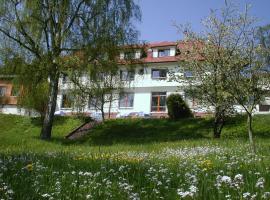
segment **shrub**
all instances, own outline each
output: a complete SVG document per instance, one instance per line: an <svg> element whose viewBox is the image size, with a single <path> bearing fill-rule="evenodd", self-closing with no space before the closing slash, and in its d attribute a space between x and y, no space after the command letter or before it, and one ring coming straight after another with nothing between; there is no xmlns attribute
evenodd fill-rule
<svg viewBox="0 0 270 200"><path fill-rule="evenodd" d="M168 110L168 114L170 118L171 119L176 120L181 118L185 118L192 117L192 113L190 109L186 103L182 98L180 94L173 94L169 95L166 101Z"/></svg>

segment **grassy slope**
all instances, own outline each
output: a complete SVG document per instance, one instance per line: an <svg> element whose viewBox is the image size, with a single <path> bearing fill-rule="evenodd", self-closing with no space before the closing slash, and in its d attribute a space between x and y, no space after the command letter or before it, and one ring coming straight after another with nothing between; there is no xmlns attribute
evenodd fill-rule
<svg viewBox="0 0 270 200"><path fill-rule="evenodd" d="M52 141L48 142L43 141L39 140L39 136L41 125L39 121L35 119L31 119L31 118L12 115L6 115L0 114L0 142L1 150L15 149L22 150L41 150L39 151L61 148L61 141L63 140L63 136L70 131L82 123L77 119L67 118L56 118L55 123L53 129L53 137Z"/></svg>
<svg viewBox="0 0 270 200"><path fill-rule="evenodd" d="M164 119L157 120L151 119L144 120L140 119L132 119L114 120L108 121L104 124L99 126L88 136L82 140L74 142L69 142L64 140L64 136L70 131L82 123L79 119L65 117L56 119L53 130L53 139L48 142L39 140L38 138L41 125L36 119L31 119L27 117L8 115L0 115L0 142L1 150L29 150L34 151L67 150L100 151L101 147L103 151L116 151L129 149L136 150L154 150L166 146L178 146L189 145L187 146L199 145L203 143L226 143L229 141L222 139L219 141L210 139L212 134L211 131L211 120L207 119L186 119L174 122ZM223 137L239 137L247 140L245 121L245 117L238 117L230 120L224 128L223 133ZM263 115L254 117L254 132L256 137L265 139L270 138L270 115Z"/></svg>
<svg viewBox="0 0 270 200"><path fill-rule="evenodd" d="M189 119L173 122L166 120L117 120L109 121L95 129L92 134L80 141L73 143L68 143L63 139L65 134L80 124L80 120L73 118L60 118L56 119L53 131L53 140L45 142L38 139L40 128L40 124L35 120L25 117L6 115L0 115L0 173L4 182L0 182L0 189L5 182L14 192L12 199L46 199L41 197L44 193L54 195L55 199L86 199L86 195L92 193L94 199L129 199L130 194L118 188L125 180L135 192L140 193L141 199L158 199L161 195L165 199L178 199L177 188L188 189L186 172L193 174L197 177L199 192L195 199L226 199L215 188L217 174L228 175L233 178L237 174L243 174L245 183L239 194L232 188L224 187L223 194L231 194L234 199L241 199L242 192L260 193L254 186L258 178L256 173L260 173L260 177L264 177L266 181L264 192L270 188L269 166L270 136L270 116L256 116L254 123L259 149L259 157L254 157L248 153L248 149L244 118L231 119L225 128L223 133L225 137L237 134L244 139L224 139L216 140L210 139L211 133L211 120ZM143 156L142 152L147 152L158 157L166 148L178 150L184 146L197 147L205 147L205 150L217 149L216 154L199 154L190 148L183 149L178 152L186 152L187 156L182 158L167 158L160 160ZM95 173L96 178L79 175L83 172ZM7 192L0 190L0 198L9 199L4 196ZM112 181L109 190L103 180ZM117 157L113 158L113 152L122 151ZM137 156L131 157L134 151L138 152ZM27 170L29 163L34 169ZM158 188L159 196L153 191ZM107 191L114 198L106 196ZM96 189L98 183L100 187ZM112 169L115 173L111 174ZM143 189L145 193L141 194Z"/></svg>

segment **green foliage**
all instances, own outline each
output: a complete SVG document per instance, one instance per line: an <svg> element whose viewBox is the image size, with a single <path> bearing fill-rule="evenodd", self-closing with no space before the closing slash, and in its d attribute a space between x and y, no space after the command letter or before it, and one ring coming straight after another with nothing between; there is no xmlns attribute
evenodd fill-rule
<svg viewBox="0 0 270 200"><path fill-rule="evenodd" d="M33 84L29 85L24 85L24 86L21 91L18 100L18 106L20 106L22 108L28 109L29 111L33 111L39 113L42 120L44 117L46 112L48 99L48 82L41 82L34 85Z"/></svg>
<svg viewBox="0 0 270 200"><path fill-rule="evenodd" d="M44 89L44 85L49 78L48 93L44 90L44 94L48 96L43 99L47 101L46 118L41 133L41 139L50 139L53 121L53 117L55 110L58 91L58 85L60 74L65 71L63 63L68 55L74 55L75 52L82 52L85 54L79 58L84 61L85 65L92 65L103 60L108 61L115 61L116 55L118 55L119 45L133 44L137 39L137 32L134 28L132 22L140 19L140 10L137 4L132 0L123 0L125 1L112 0L106 1L102 0L92 1L76 0L68 1L64 0L54 1L34 1L24 0L20 1L1 1L0 8L0 36L10 49L12 55L17 55L24 60L32 73L29 72L31 83L26 85L27 91L31 92L33 87L35 92ZM38 79L43 83L35 88L36 81L32 81L34 76ZM21 77L21 72L16 75ZM7 55L8 59L13 56Z"/></svg>
<svg viewBox="0 0 270 200"><path fill-rule="evenodd" d="M172 94L168 96L166 102L168 110L168 114L170 118L171 119L176 120L182 118L187 118L192 116L192 113L185 101L182 98L180 94Z"/></svg>

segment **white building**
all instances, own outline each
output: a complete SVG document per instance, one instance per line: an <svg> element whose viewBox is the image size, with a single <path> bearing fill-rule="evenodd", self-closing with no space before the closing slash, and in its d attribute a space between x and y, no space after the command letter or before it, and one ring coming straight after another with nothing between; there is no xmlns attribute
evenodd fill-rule
<svg viewBox="0 0 270 200"><path fill-rule="evenodd" d="M167 116L166 97L172 93L180 93L186 101L192 110L194 112L200 115L204 113L211 112L209 108L199 108L195 100L186 97L184 91L184 85L178 82L170 81L169 76L169 71L179 70L179 60L184 59L176 53L182 50L180 49L185 47L186 43L166 42L161 42L157 43L152 43L148 44L145 50L146 54L146 58L142 58L142 63L135 66L132 70L125 68L125 65L120 65L120 73L121 79L125 84L124 93L121 93L119 99L114 101L111 105L111 117L122 116L143 115L160 117ZM57 113L62 114L68 114L76 111L69 105L65 106L65 102L68 98L66 94L70 84L66 80L66 76L60 82L60 91L57 102ZM270 109L270 101L269 99L261 105L257 105L257 112L269 113ZM84 112L88 113L92 116L100 116L100 111L96 110L90 105L85 105ZM133 58L140 59L142 53L140 49L134 52ZM183 76L193 76L190 72L181 71ZM123 51L120 55L120 60L125 60L125 54ZM109 109L109 102L105 106L105 112L107 113ZM241 106L236 106L237 110L241 112Z"/></svg>
<svg viewBox="0 0 270 200"><path fill-rule="evenodd" d="M139 115L155 116L159 117L167 115L166 101L166 97L172 93L180 93L187 102L191 109L199 115L211 111L207 108L201 108L197 105L195 100L190 99L185 96L184 89L184 85L174 81L169 81L169 72L179 68L179 60L183 59L179 53L185 48L187 44L183 42L178 43L174 42L161 42L157 43L151 43L147 45L145 50L146 54L142 59L142 50L136 50L133 55L135 59L140 59L143 61L131 70L127 69L124 64L119 66L120 70L119 75L124 84L124 92L120 94L119 98L112 102L110 111L112 117ZM68 101L69 98L68 93L71 84L65 76L60 78L59 87L59 91L57 99L56 114L68 115L76 112L76 109ZM10 99L6 104L2 104L0 108L0 112L16 114L21 114L21 109L16 109L16 97L12 96L12 89L11 83L0 80L0 97L5 95L5 99L10 98ZM270 97L257 106L256 113L270 113ZM100 111L97 110L90 105L85 105L83 112L95 117L100 117ZM193 76L190 72L186 71L182 71L182 76ZM120 55L120 60L125 60L125 54L123 51ZM108 102L105 106L105 111L107 114L110 106ZM236 106L237 110L241 112L241 106ZM11 99L15 99L12 102Z"/></svg>

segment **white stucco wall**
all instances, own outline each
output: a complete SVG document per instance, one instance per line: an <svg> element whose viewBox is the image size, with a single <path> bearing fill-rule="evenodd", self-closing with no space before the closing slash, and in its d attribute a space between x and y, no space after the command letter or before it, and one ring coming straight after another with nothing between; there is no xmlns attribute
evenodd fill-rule
<svg viewBox="0 0 270 200"><path fill-rule="evenodd" d="M151 74L152 69L168 69L168 71L172 71L179 70L179 64L176 62L166 63L150 63L146 65L138 65L135 69L135 76L133 81L129 81L125 82L124 88L125 92L134 92L134 102L132 108L119 108L119 104L118 99L112 103L111 112L114 113L119 113L120 115L124 115L133 112L142 112L146 114L151 114L151 98L152 92L166 92L167 96L173 93L177 92L181 94L185 99L194 112L207 112L211 111L211 108L206 108L199 105L194 104L190 99L185 98L183 90L186 84L173 81L169 81L169 74L167 74L167 79L163 80L152 79ZM60 91L57 100L57 111L63 111L65 114L76 110L69 109L65 109L61 108L62 96L63 91L67 90L71 88L70 84L61 84L60 80ZM87 104L84 109L85 112L100 112L93 109L89 109ZM239 113L244 113L244 109L236 105L235 108ZM141 76L138 71L143 68L145 73ZM109 105L108 102L105 106L105 112L108 112ZM120 66L120 70L128 70L124 67ZM265 103L269 103L269 99L266 99ZM258 109L256 109L256 113L259 113ZM81 80L85 80L84 76ZM155 49L152 50L155 52ZM181 73L178 74L181 75Z"/></svg>

